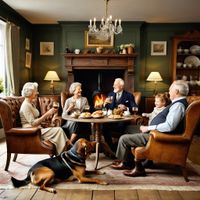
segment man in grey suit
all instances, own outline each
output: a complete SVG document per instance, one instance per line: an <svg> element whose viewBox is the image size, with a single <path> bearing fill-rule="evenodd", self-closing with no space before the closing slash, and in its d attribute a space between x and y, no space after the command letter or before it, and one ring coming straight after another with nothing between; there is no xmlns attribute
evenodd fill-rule
<svg viewBox="0 0 200 200"><path fill-rule="evenodd" d="M169 93L172 103L169 105L152 120L149 126L141 126L140 129L141 133L131 133L123 135L120 137L117 149L116 156L120 161L113 163L112 168L117 169L125 169L130 168L133 163L136 166L132 170L128 171L124 171L124 175L133 177L140 176L146 176L145 170L141 162L142 161L133 161L133 156L131 152L131 147L136 147L145 146L149 139L149 132L152 130L157 130L164 133L169 133L174 131L177 133L182 133L184 128L183 124L186 109L188 104L187 103L186 97L188 94L189 90L188 86L186 82L182 80L177 80L172 83L169 89ZM129 129L130 131L130 126Z"/></svg>

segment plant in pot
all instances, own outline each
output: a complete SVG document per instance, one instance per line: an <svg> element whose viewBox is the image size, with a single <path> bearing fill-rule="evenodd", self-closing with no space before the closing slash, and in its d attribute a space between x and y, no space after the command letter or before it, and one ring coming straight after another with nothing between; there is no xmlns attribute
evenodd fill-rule
<svg viewBox="0 0 200 200"><path fill-rule="evenodd" d="M3 85L3 81L4 80L0 79L0 93L2 93L4 89Z"/></svg>
<svg viewBox="0 0 200 200"><path fill-rule="evenodd" d="M134 43L131 43L127 44L121 44L120 47L122 53L124 54L129 53L127 54L132 54L134 51L134 47L135 47Z"/></svg>

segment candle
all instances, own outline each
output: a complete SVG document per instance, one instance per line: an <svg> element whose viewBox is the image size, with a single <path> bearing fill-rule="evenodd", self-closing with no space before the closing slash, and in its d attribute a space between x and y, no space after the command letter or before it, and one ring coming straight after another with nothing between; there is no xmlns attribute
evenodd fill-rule
<svg viewBox="0 0 200 200"><path fill-rule="evenodd" d="M117 19L115 19L115 28L117 25Z"/></svg>
<svg viewBox="0 0 200 200"><path fill-rule="evenodd" d="M92 24L92 19L90 19L90 27Z"/></svg>
<svg viewBox="0 0 200 200"><path fill-rule="evenodd" d="M121 19L119 19L119 25L121 25Z"/></svg>

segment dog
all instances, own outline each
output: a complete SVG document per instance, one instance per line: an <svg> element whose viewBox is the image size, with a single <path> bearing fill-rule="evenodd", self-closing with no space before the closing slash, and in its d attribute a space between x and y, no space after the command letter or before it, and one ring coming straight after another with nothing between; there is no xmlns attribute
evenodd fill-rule
<svg viewBox="0 0 200 200"><path fill-rule="evenodd" d="M46 192L56 193L56 189L48 186L57 180L58 181L69 180L70 177L73 176L81 183L94 183L98 184L107 185L108 183L102 180L94 178L86 177L87 172L86 169L86 164L85 162L87 158L94 150L96 142L90 142L82 138L76 141L76 142L70 150L66 151L55 157L42 160L38 162L30 168L25 179L21 180L11 177L11 180L15 188L16 187L20 187L29 184L30 182L35 185L39 186L41 190L48 191ZM97 171L93 171L94 173L99 174Z"/></svg>

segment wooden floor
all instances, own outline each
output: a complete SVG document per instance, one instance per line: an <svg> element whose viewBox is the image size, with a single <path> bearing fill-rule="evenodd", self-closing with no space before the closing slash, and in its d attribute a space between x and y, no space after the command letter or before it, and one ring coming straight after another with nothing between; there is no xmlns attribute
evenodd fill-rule
<svg viewBox="0 0 200 200"><path fill-rule="evenodd" d="M45 192L38 189L23 189L10 189L0 190L0 200L5 200L9 199L10 200L14 199L19 200L30 200L28 199L37 200L47 199L50 200L200 200L200 191L174 191L152 190L141 190L143 189L137 190L82 190L62 189L58 189L56 194ZM2 155L5 151L5 141L0 141L0 162L6 162L1 159ZM196 154L198 148L198 156L200 155L199 150L200 152L199 146L200 144L194 144L192 149ZM193 151L188 154L193 155Z"/></svg>

